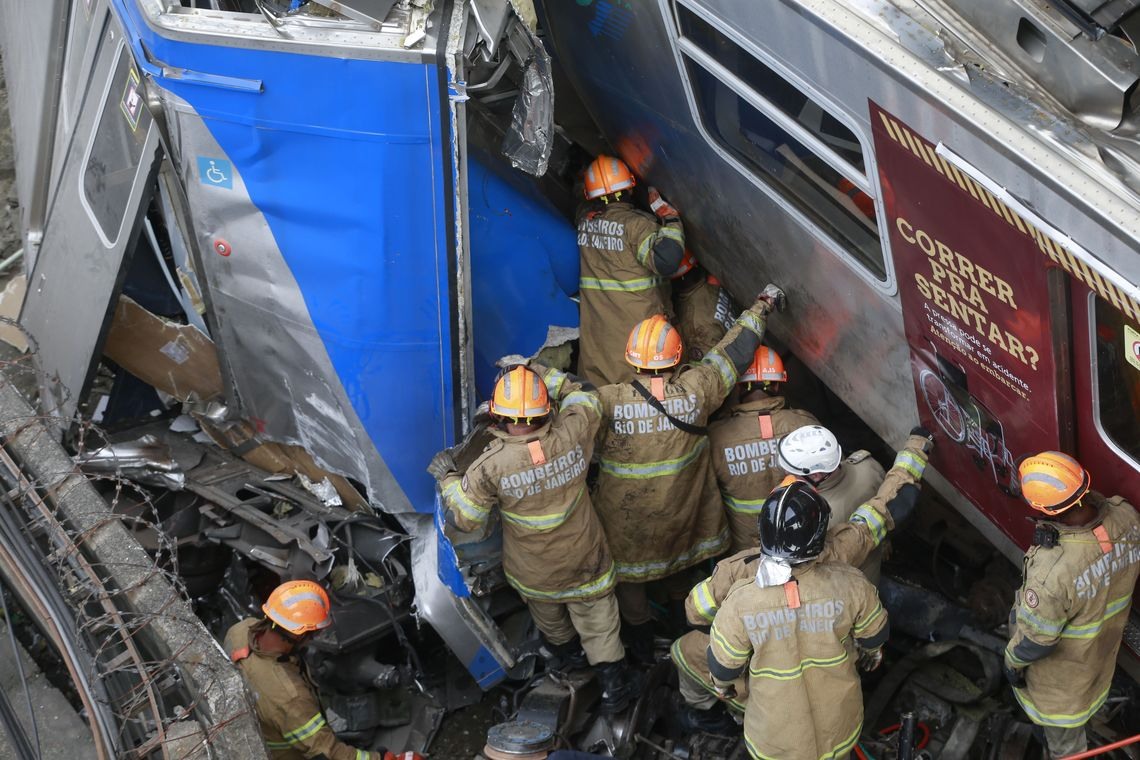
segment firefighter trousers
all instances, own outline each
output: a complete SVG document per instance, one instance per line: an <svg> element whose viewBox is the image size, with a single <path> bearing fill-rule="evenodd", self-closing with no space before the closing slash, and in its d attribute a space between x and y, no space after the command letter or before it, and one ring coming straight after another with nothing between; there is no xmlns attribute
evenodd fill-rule
<svg viewBox="0 0 1140 760"><path fill-rule="evenodd" d="M620 638L620 620L617 601L613 593L608 593L603 596L586 600L562 602L551 602L527 599L527 604L536 625L549 643L556 645L568 643L577 635L591 665L622 660L625 653Z"/></svg>
<svg viewBox="0 0 1140 760"><path fill-rule="evenodd" d="M1050 726L1042 726L1048 748L1050 758L1060 758L1083 752L1088 748L1085 725L1073 728L1069 728Z"/></svg>

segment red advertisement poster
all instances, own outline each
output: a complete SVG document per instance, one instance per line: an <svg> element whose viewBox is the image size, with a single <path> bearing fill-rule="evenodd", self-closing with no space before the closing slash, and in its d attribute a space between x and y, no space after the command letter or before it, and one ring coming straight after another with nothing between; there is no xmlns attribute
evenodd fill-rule
<svg viewBox="0 0 1140 760"><path fill-rule="evenodd" d="M890 232L891 245L921 420L937 437L933 462L940 472L1019 544L1027 545L1032 529L1027 508L1017 494L1016 460L1022 455L1056 447L1059 441L1054 360L1048 320L1049 311L1044 252L1049 244L1036 229L936 152L938 147L903 122L871 102L874 139Z"/></svg>

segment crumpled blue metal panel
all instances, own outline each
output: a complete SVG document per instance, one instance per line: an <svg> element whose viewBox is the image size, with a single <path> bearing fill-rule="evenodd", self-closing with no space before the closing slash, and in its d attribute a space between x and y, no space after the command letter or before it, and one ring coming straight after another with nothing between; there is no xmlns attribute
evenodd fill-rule
<svg viewBox="0 0 1140 760"><path fill-rule="evenodd" d="M211 231L233 247L228 260L208 259L213 284L230 298L259 307L264 319L227 323L227 313L214 313L221 345L238 344L243 351L223 353L245 413L263 426L266 437L307 445L315 456L366 483L374 479L358 463L379 457L398 483L407 500L378 495L390 510L408 503L419 512L432 511L434 485L423 469L435 452L453 443L457 425L456 362L452 352L453 308L450 188L450 136L443 131L445 103L440 100L441 79L436 64L357 60L171 41L150 31L133 1L115 0L153 57L169 66L222 75L230 81L262 82L261 88L235 88L163 78L157 83L184 100L205 123L224 156L179 156L186 183L205 183L198 159L219 159L231 165L236 184L248 197L249 212L264 218L264 235L230 239L224 224ZM314 329L319 335L331 364L292 349L295 341L274 335ZM236 260L253 246L280 250L280 267L241 271ZM361 452L358 441L343 430L345 420L358 420L377 451ZM294 304L286 297L294 282L303 300Z"/></svg>
<svg viewBox="0 0 1140 760"><path fill-rule="evenodd" d="M468 197L471 258L475 371L477 390L481 398L489 398L498 369L494 361L507 354L531 355L545 343L548 325L576 328L579 323L578 304L569 299L578 291L579 261L575 229L539 192L531 178L474 152L469 162Z"/></svg>

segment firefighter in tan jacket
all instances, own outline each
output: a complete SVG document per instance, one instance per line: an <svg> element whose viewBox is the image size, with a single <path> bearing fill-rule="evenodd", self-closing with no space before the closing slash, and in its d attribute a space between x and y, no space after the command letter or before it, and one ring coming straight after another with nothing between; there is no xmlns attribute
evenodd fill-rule
<svg viewBox="0 0 1140 760"><path fill-rule="evenodd" d="M587 381L599 386L632 380L634 370L622 361L622 351L627 336L635 324L654 315L671 313L668 278L674 274L682 261L684 246L683 227L678 213L651 188L649 194L653 215L635 208L629 201L636 179L621 159L600 155L586 168L584 190L587 202L579 208L577 223L580 264L579 296L580 314L579 374Z"/></svg>
<svg viewBox="0 0 1140 760"><path fill-rule="evenodd" d="M639 659L649 659L652 648L651 615L644 584L671 575L724 552L728 545L728 530L720 504L710 460L705 423L735 384L739 372L748 364L766 328L766 315L784 298L781 291L771 284L728 333L699 363L676 369L684 349L677 331L660 315L639 323L630 333L625 356L639 374L633 382L601 387L599 393L607 425L600 448L595 500L614 557L618 581L618 600L629 637Z"/></svg>
<svg viewBox="0 0 1140 760"><path fill-rule="evenodd" d="M609 712L621 709L635 690L625 674L624 650L619 637L620 621L614 594L614 564L586 484L596 434L603 416L597 396L561 371L539 368L544 376L520 364L504 372L496 383L489 411L502 422L502 429L492 429L494 439L461 477L447 451L436 456L428 470L441 481L441 494L450 521L463 532L481 529L496 506L503 523L503 568L507 579L525 601L554 658L571 659L580 645L591 665L596 666L603 689L603 709ZM559 402L558 412L552 416L550 398Z"/></svg>
<svg viewBox="0 0 1140 760"><path fill-rule="evenodd" d="M807 426L790 433L781 440L778 447L778 463L787 473L805 478L815 486L828 502L832 512L832 525L839 525L847 521L853 513L875 493L884 478L883 468L863 449L844 458L837 439L831 431L821 426ZM878 548L859 567L873 584L878 581L883 552ZM895 467L908 467L905 457L901 462L896 458Z"/></svg>
<svg viewBox="0 0 1140 760"><path fill-rule="evenodd" d="M859 566L879 546L889 532L909 518L916 506L921 479L933 444L932 436L925 428L915 427L875 495L857 509L847 521L829 525L825 544L818 561ZM710 637L702 628L711 624L719 608L733 587L754 577L762 555L756 548L743 550L717 563L712 575L695 586L685 600L686 615L689 623L699 629L690 631L672 644L671 655L679 676L681 695L693 710L686 713L686 719L694 725L716 728L725 726L719 715L709 712L716 704L716 694L704 659ZM748 684L742 679L736 683L737 697L725 703L731 708L743 713Z"/></svg>
<svg viewBox="0 0 1140 760"><path fill-rule="evenodd" d="M757 349L751 362L738 379L740 402L708 427L713 465L731 532L731 551L736 552L757 546L757 516L767 497L786 475L777 462L777 446L784 436L801 427L819 423L809 412L787 408L783 397L778 395L780 384L788 379L781 357L771 348L763 345Z"/></svg>
<svg viewBox="0 0 1140 760"><path fill-rule="evenodd" d="M687 248L680 266L672 278L672 299L675 316L673 324L680 332L685 350L685 359L690 362L697 362L722 339L735 320L732 299L716 278L702 268Z"/></svg>
<svg viewBox="0 0 1140 760"><path fill-rule="evenodd" d="M1107 499L1090 489L1090 475L1072 458L1059 452L1049 451L1022 460L1019 471L1022 496L1031 507L1051 518L1040 522L1024 563L1024 580L1011 613L1011 637L1005 652L1006 675L1014 689L1014 694L1032 722L1043 727L1050 754L1054 759L1086 750L1085 725L1106 701L1140 568L1140 519L1134 507L1119 497Z"/></svg>
<svg viewBox="0 0 1140 760"><path fill-rule="evenodd" d="M307 636L331 625L328 596L320 585L311 581L297 580L283 583L273 591L263 607L264 619L249 618L232 626L226 634L223 647L240 671L253 697L263 736L273 760L299 760L313 758L332 760L423 760L419 754L411 752L368 751L354 748L340 741L328 725L316 697L303 675L295 653Z"/></svg>
<svg viewBox="0 0 1140 760"><path fill-rule="evenodd" d="M733 697L733 681L747 674L749 690L744 719L744 739L753 759L818 760L822 758L845 758L860 736L864 708L856 661L866 669L876 668L889 633L887 617L876 590L859 571L847 565L817 560L825 545L829 510L826 501L805 481L795 480L777 490L760 519L760 558L754 578L737 584L725 599L712 624L707 659L715 687L727 698Z"/></svg>

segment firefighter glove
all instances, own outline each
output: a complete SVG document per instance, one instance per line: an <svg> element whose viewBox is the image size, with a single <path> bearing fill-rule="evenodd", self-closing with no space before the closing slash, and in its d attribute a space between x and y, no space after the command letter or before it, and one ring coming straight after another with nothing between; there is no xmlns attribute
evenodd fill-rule
<svg viewBox="0 0 1140 760"><path fill-rule="evenodd" d="M649 186L647 191L650 208L656 216L664 221L674 220L679 218L679 212L660 195L656 188Z"/></svg>
<svg viewBox="0 0 1140 760"><path fill-rule="evenodd" d="M720 682L713 678L713 687L718 699L725 700L733 699L737 696L736 687L732 682L726 683Z"/></svg>
<svg viewBox="0 0 1140 760"><path fill-rule="evenodd" d="M446 449L437 453L432 459L427 468L427 472L438 481L442 481L447 475L458 472L458 468L451 452Z"/></svg>
<svg viewBox="0 0 1140 760"><path fill-rule="evenodd" d="M775 285L770 283L763 290L756 299L762 301L768 304L771 310L781 312L785 311L787 304L787 299L786 295L782 289Z"/></svg>
<svg viewBox="0 0 1140 760"><path fill-rule="evenodd" d="M925 453L929 453L933 448L934 444L933 433L921 425L911 428L910 435L925 438L927 442L924 446L923 449Z"/></svg>
<svg viewBox="0 0 1140 760"><path fill-rule="evenodd" d="M881 664L883 660L883 652L881 647L873 650L863 650L860 652L857 665L859 670L863 672L871 672L877 669Z"/></svg>
<svg viewBox="0 0 1140 760"><path fill-rule="evenodd" d="M1004 675L1007 681L1013 688L1022 689L1026 687L1027 683L1024 669L1015 669L1006 662L1003 666Z"/></svg>

